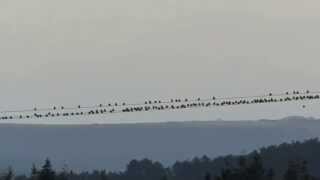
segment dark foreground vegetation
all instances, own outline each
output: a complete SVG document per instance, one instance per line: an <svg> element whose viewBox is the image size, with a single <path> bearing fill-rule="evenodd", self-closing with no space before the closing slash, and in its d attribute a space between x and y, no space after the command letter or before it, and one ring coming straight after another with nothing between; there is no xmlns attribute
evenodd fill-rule
<svg viewBox="0 0 320 180"><path fill-rule="evenodd" d="M49 159L40 167L32 166L30 175L15 175L14 171L10 166L1 176L1 180L315 180L320 179L320 143L318 139L311 139L303 142L293 142L290 144L285 143L277 146L270 146L253 152L246 155L236 156L231 155L212 159L205 156L200 158L195 158L189 161L177 162L171 167L164 167L161 163L152 161L147 159L141 160L134 160L129 163L125 171L121 172L108 172L105 170L97 170L90 172L75 172L67 168L60 170L54 170Z"/></svg>

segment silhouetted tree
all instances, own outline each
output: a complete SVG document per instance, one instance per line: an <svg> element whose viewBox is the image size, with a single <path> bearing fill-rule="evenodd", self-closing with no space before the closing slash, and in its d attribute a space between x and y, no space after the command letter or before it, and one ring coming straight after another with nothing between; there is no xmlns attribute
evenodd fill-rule
<svg viewBox="0 0 320 180"><path fill-rule="evenodd" d="M248 168L247 171L249 180L250 179L255 180L259 180L263 179L265 169L264 171L264 169L261 156L256 152L254 152L253 158L253 162L251 164Z"/></svg>
<svg viewBox="0 0 320 180"><path fill-rule="evenodd" d="M38 175L39 173L35 165L36 164L33 164L31 170L30 180L38 180Z"/></svg>
<svg viewBox="0 0 320 180"><path fill-rule="evenodd" d="M5 172L2 178L4 180L13 180L14 178L14 173L12 167L8 167L7 171Z"/></svg>
<svg viewBox="0 0 320 180"><path fill-rule="evenodd" d="M46 159L45 162L45 164L43 165L41 170L39 174L39 180L55 180L55 172L52 168L52 167L51 163L49 159Z"/></svg>
<svg viewBox="0 0 320 180"><path fill-rule="evenodd" d="M307 162L306 161L302 161L297 160L293 161L289 161L288 166L287 172L286 170L284 177L284 180L310 180L315 179L309 174L307 166Z"/></svg>

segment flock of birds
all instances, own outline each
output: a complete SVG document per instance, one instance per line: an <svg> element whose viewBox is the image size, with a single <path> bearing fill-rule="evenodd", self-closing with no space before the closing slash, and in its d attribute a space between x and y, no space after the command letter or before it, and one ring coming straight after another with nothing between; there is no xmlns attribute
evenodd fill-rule
<svg viewBox="0 0 320 180"><path fill-rule="evenodd" d="M193 99L189 99L185 98L181 99L172 99L164 101L160 100L149 100L142 103L137 103L133 104L127 103L110 103L91 106L83 106L79 105L74 107L54 106L51 108L36 108L25 110L0 111L0 120L24 119L41 118L67 117L76 116L101 115L105 114L122 113L144 112L157 111L176 110L200 108L234 106L254 104L277 103L282 103L294 101L307 101L320 99L320 92L312 92L307 90L302 92L298 91L287 92L280 94L276 94L270 93L265 95L259 96L230 97L224 97L220 98L214 97L203 99L199 98ZM304 104L301 108L307 108Z"/></svg>

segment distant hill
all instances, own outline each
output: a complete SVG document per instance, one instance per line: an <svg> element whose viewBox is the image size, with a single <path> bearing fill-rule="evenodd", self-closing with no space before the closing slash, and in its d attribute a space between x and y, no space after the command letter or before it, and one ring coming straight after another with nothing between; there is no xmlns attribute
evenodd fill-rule
<svg viewBox="0 0 320 180"><path fill-rule="evenodd" d="M208 158L207 156L199 157L195 157L191 160L177 162L173 165L167 168L163 167L160 163L148 159L138 160L132 160L128 165L125 171L118 173L108 173L108 180L146 180L151 179L186 180L270 180L318 180L320 176L319 168L320 166L320 140L316 138L303 141L303 142L296 141L291 143L283 143L279 145L274 145L262 148L251 152L245 155L234 155L222 156L215 158ZM87 179L94 180L102 180L95 178L94 173ZM81 180L84 174L80 174L78 177L71 180Z"/></svg>
<svg viewBox="0 0 320 180"><path fill-rule="evenodd" d="M0 167L3 169L10 165L14 167L17 172L29 172L32 163L41 163L47 157L51 158L56 168L62 168L66 163L71 169L82 170L100 169L115 170L123 170L128 162L133 159L138 159L147 158L159 161L166 165L171 165L176 161L188 160L193 157L207 155L210 159L221 155L236 154L244 154L260 147L294 141L320 137L320 120L311 118L295 117L290 117L280 120L240 121L185 122L179 123L136 124L108 125L24 125L0 124Z"/></svg>

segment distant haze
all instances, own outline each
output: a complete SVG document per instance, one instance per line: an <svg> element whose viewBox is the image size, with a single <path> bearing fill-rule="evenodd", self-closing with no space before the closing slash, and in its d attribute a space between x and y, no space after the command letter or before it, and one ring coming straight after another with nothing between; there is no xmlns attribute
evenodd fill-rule
<svg viewBox="0 0 320 180"><path fill-rule="evenodd" d="M245 121L231 122L215 122L171 123L124 125L74 125L64 126L60 125L56 126L38 125L0 125L0 140L1 144L0 153L0 169L4 169L10 165L18 172L24 172L29 173L32 163L42 164L44 159L48 157L52 159L55 168L59 170L66 165L70 168L76 170L90 170L95 169L122 170L130 160L137 159L148 158L162 162L166 165L170 165L178 160L180 161L191 159L195 156L201 156L206 155L213 158L221 155L249 153L251 151L264 146L297 140L320 137L320 120L297 117L291 117L276 121L268 121L264 120L252 122Z"/></svg>
<svg viewBox="0 0 320 180"><path fill-rule="evenodd" d="M0 100L0 109L31 108L35 106L72 105L82 104L87 105L118 101L134 102L162 98L226 96L260 94L271 92L283 92L289 90L320 89L319 79L320 75L319 35L320 29L320 2L315 0L263 0L245 0L241 1L231 0L107 0L30 0L26 1L10 0L1 0L0 5L0 78L1 89ZM267 109L244 109L239 113L224 113L217 115L213 112L205 117L232 119L244 119L265 118L267 112L269 116L278 118L288 115L303 115L320 117L317 104L305 111L299 109L300 105L288 108L279 113L279 107ZM193 119L205 119L197 114L193 114ZM188 115L178 115L183 119L192 117ZM137 116L134 120L142 120L143 116ZM145 121L153 121L149 118Z"/></svg>

